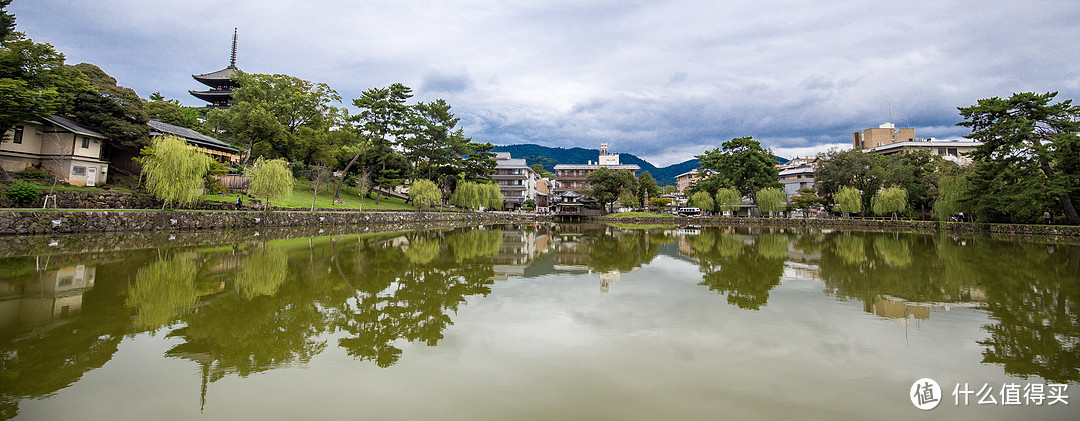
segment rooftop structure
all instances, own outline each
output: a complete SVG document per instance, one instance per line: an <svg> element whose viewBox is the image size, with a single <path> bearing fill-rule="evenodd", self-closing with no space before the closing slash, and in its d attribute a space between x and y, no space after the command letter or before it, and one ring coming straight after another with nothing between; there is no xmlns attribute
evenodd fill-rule
<svg viewBox="0 0 1080 421"><path fill-rule="evenodd" d="M192 75L194 79L210 88L209 90L201 91L189 90L189 93L202 100L209 102L208 107L225 109L229 108L232 97L232 90L240 86L231 79L240 71L236 66L237 34L235 27L229 66L221 70L204 74Z"/></svg>
<svg viewBox="0 0 1080 421"><path fill-rule="evenodd" d="M608 152L608 143L601 143L600 148L600 153L598 159L595 163L590 161L586 164L559 164L554 167L556 179L555 193L561 193L570 190L584 191L589 189L590 187L586 181L588 174L600 168L607 168L616 170L620 170L624 169L636 172L640 170L640 166L632 164L620 164L619 159L619 155Z"/></svg>
<svg viewBox="0 0 1080 421"><path fill-rule="evenodd" d="M239 162L240 156L240 151L228 144L212 137L202 134L191 129L173 125L154 120L149 120L147 124L150 128L150 136L156 136L171 135L184 139L198 150L215 158L218 162L235 164Z"/></svg>

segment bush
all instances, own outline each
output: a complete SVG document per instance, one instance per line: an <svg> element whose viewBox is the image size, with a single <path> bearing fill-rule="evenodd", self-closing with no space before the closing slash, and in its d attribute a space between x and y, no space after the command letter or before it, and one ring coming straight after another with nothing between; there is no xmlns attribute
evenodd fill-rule
<svg viewBox="0 0 1080 421"><path fill-rule="evenodd" d="M20 205L26 205L37 201L41 195L40 187L34 184L24 181L20 181L10 186L4 193L7 198Z"/></svg>
<svg viewBox="0 0 1080 421"><path fill-rule="evenodd" d="M26 179L45 179L50 177L49 173L42 171L31 169L29 169L18 174L20 177Z"/></svg>

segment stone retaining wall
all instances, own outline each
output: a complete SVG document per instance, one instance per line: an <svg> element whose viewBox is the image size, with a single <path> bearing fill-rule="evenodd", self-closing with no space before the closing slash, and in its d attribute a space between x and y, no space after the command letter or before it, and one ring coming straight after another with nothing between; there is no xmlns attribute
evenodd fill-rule
<svg viewBox="0 0 1080 421"><path fill-rule="evenodd" d="M706 225L713 226L809 227L819 229L835 229L896 231L926 233L935 233L941 231L960 234L989 234L999 237L1017 236L1022 237L1036 236L1052 238L1080 238L1080 226L1044 225L995 224L925 221L870 219L841 219L837 218L815 219L763 218L702 217L648 218L611 218L603 217L598 219L608 222L646 224Z"/></svg>
<svg viewBox="0 0 1080 421"><path fill-rule="evenodd" d="M134 231L174 231L193 230L304 226L315 227L343 225L412 224L455 222L478 224L528 221L535 220L536 216L495 213L359 212L244 211L224 212L201 211L0 211L0 234L33 234Z"/></svg>

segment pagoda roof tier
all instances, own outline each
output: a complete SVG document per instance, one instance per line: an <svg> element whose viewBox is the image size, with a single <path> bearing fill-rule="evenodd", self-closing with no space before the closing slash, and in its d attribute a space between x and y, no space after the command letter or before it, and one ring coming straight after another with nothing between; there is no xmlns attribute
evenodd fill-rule
<svg viewBox="0 0 1080 421"><path fill-rule="evenodd" d="M205 101L211 102L218 101L218 100L231 98L232 92L227 90L222 90L200 91L189 90L189 93L194 96Z"/></svg>
<svg viewBox="0 0 1080 421"><path fill-rule="evenodd" d="M235 75L241 71L236 67L232 65L224 69L213 72L197 75L193 75L193 78L201 83L212 87L229 86L229 85L236 86L236 85L232 78Z"/></svg>

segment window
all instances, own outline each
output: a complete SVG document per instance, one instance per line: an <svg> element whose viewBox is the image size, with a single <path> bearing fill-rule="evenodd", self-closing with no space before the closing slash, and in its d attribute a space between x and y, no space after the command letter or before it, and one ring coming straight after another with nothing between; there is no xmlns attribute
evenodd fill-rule
<svg viewBox="0 0 1080 421"><path fill-rule="evenodd" d="M938 155L942 156L946 155L946 148L938 148L937 151Z"/></svg>
<svg viewBox="0 0 1080 421"><path fill-rule="evenodd" d="M83 137L81 147L84 149L89 149L90 139L89 137Z"/></svg>
<svg viewBox="0 0 1080 421"><path fill-rule="evenodd" d="M958 156L958 153L957 148L948 148L948 155L953 156Z"/></svg>
<svg viewBox="0 0 1080 421"><path fill-rule="evenodd" d="M86 175L86 167L82 166L73 166L71 171L72 175Z"/></svg>
<svg viewBox="0 0 1080 421"><path fill-rule="evenodd" d="M15 126L15 129L13 137L13 143L16 144L22 144L23 138L24 126L19 125L21 126Z"/></svg>

